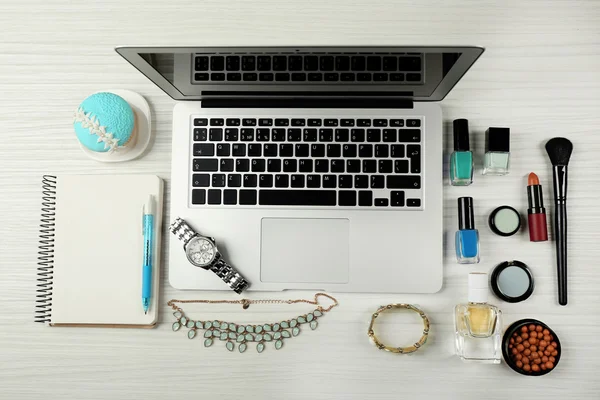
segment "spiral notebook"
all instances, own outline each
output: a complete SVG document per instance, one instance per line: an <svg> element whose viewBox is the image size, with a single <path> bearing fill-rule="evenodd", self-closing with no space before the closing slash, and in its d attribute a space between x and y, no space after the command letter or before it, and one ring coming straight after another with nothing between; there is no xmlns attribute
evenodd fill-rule
<svg viewBox="0 0 600 400"><path fill-rule="evenodd" d="M57 177L47 175L43 177L42 214L41 221L36 313L35 320L55 326L152 327L156 324L158 313L158 287L160 275L160 252L163 199L163 181L155 175L67 175ZM144 314L141 301L142 279L142 208L149 195L153 195L156 206L153 259L153 284L151 304L148 313Z"/></svg>

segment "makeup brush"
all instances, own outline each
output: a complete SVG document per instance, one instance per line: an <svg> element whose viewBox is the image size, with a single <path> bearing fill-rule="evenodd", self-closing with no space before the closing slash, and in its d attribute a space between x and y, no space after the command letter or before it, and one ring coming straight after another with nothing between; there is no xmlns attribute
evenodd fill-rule
<svg viewBox="0 0 600 400"><path fill-rule="evenodd" d="M573 148L572 142L565 138L558 137L550 139L547 143L545 147L553 167L553 177L555 204L555 225L557 264L558 286L558 294L559 304L563 306L567 304L567 211L566 207L567 191L567 169L569 161Z"/></svg>

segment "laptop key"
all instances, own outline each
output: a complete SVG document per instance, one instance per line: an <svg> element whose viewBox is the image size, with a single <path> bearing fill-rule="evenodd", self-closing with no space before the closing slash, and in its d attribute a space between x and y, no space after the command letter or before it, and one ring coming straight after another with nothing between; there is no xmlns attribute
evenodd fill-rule
<svg viewBox="0 0 600 400"><path fill-rule="evenodd" d="M295 82L306 81L307 78L305 73L292 73L291 76L291 80Z"/></svg>
<svg viewBox="0 0 600 400"><path fill-rule="evenodd" d="M395 160L394 165L395 165L394 172L397 174L407 174L409 171L409 161L407 160Z"/></svg>
<svg viewBox="0 0 600 400"><path fill-rule="evenodd" d="M358 205L361 206L372 206L373 204L373 192L371 191L359 191L358 194Z"/></svg>
<svg viewBox="0 0 600 400"><path fill-rule="evenodd" d="M223 126L224 124L224 119L220 118L211 118L210 121L210 125L213 126Z"/></svg>
<svg viewBox="0 0 600 400"><path fill-rule="evenodd" d="M298 172L303 172L307 173L308 172L313 172L313 160L309 159L300 159L298 165L299 165Z"/></svg>
<svg viewBox="0 0 600 400"><path fill-rule="evenodd" d="M401 175L388 175L386 178L386 187L389 189L419 189L421 186L421 176Z"/></svg>
<svg viewBox="0 0 600 400"><path fill-rule="evenodd" d="M289 81L290 79L290 74L288 73L276 73L275 76L275 81Z"/></svg>
<svg viewBox="0 0 600 400"><path fill-rule="evenodd" d="M266 128L259 128L256 130L257 136L257 141L262 142L271 140L270 139L270 129Z"/></svg>
<svg viewBox="0 0 600 400"><path fill-rule="evenodd" d="M221 159L220 162L220 171L223 172L232 172L234 169L234 160L232 159Z"/></svg>
<svg viewBox="0 0 600 400"><path fill-rule="evenodd" d="M207 204L212 205L220 205L221 203L221 190L217 189L209 189L208 192L207 200Z"/></svg>
<svg viewBox="0 0 600 400"><path fill-rule="evenodd" d="M308 119L308 126L321 126L322 122L321 119Z"/></svg>
<svg viewBox="0 0 600 400"><path fill-rule="evenodd" d="M403 82L405 79L405 77L403 73L391 73L390 76L390 81L397 82Z"/></svg>
<svg viewBox="0 0 600 400"><path fill-rule="evenodd" d="M287 133L288 141L291 142L300 142L302 139L302 130L299 128L289 128Z"/></svg>
<svg viewBox="0 0 600 400"><path fill-rule="evenodd" d="M243 186L246 187L256 187L257 185L257 175L255 174L245 174L243 177Z"/></svg>
<svg viewBox="0 0 600 400"><path fill-rule="evenodd" d="M330 127L334 127L338 126L338 120L336 119L325 119L324 124L325 126Z"/></svg>
<svg viewBox="0 0 600 400"><path fill-rule="evenodd" d="M368 129L367 132L367 141L370 142L380 142L381 140L381 130L379 129Z"/></svg>
<svg viewBox="0 0 600 400"><path fill-rule="evenodd" d="M392 160L379 160L379 173L392 173L393 171L393 167Z"/></svg>
<svg viewBox="0 0 600 400"><path fill-rule="evenodd" d="M391 119L390 122L390 126L395 127L404 127L404 120L402 119Z"/></svg>
<svg viewBox="0 0 600 400"><path fill-rule="evenodd" d="M289 185L289 175L279 174L275 176L275 187L278 188L287 188Z"/></svg>
<svg viewBox="0 0 600 400"><path fill-rule="evenodd" d="M226 120L226 125L231 126L240 126L241 121L239 120L241 119L233 118L229 118L227 119Z"/></svg>
<svg viewBox="0 0 600 400"><path fill-rule="evenodd" d="M209 64L209 57L207 56L199 56L195 58L195 70L200 71L204 71L208 70Z"/></svg>
<svg viewBox="0 0 600 400"><path fill-rule="evenodd" d="M273 120L271 119L266 119L262 118L264 119L259 119L259 126L272 126L273 124Z"/></svg>
<svg viewBox="0 0 600 400"><path fill-rule="evenodd" d="M210 185L210 175L208 174L193 174L192 181L192 186L195 187L209 187Z"/></svg>
<svg viewBox="0 0 600 400"><path fill-rule="evenodd" d="M336 129L335 132L335 141L338 142L344 142L344 143L349 141L349 130L347 129Z"/></svg>
<svg viewBox="0 0 600 400"><path fill-rule="evenodd" d="M294 146L291 144L280 144L279 147L279 156L282 157L293 157Z"/></svg>
<svg viewBox="0 0 600 400"><path fill-rule="evenodd" d="M291 125L294 126L299 126L301 127L305 126L306 120L304 119L292 119L291 121Z"/></svg>
<svg viewBox="0 0 600 400"><path fill-rule="evenodd" d="M221 128L210 128L209 135L210 142L211 141L219 141L223 140L223 129Z"/></svg>
<svg viewBox="0 0 600 400"><path fill-rule="evenodd" d="M217 149L217 156L224 157L229 157L230 155L230 144L226 143L220 143L216 145Z"/></svg>
<svg viewBox="0 0 600 400"><path fill-rule="evenodd" d="M335 188L337 187L336 182L337 184L337 180L336 175L324 175L323 178L323 188Z"/></svg>
<svg viewBox="0 0 600 400"><path fill-rule="evenodd" d="M249 141L254 141L254 136L255 132L254 128L242 128L240 132L240 140L244 142Z"/></svg>
<svg viewBox="0 0 600 400"><path fill-rule="evenodd" d="M194 75L194 79L197 81L207 81L211 78L210 77L208 73L195 73Z"/></svg>
<svg viewBox="0 0 600 400"><path fill-rule="evenodd" d="M262 205L285 206L336 206L336 190L295 190L291 189L281 190L270 190L261 190L259 193L259 204Z"/></svg>
<svg viewBox="0 0 600 400"><path fill-rule="evenodd" d="M265 144L264 145L264 156L267 157L277 157L277 145L272 143L267 143Z"/></svg>
<svg viewBox="0 0 600 400"><path fill-rule="evenodd" d="M230 187L241 187L241 175L239 174L230 174L228 175L228 179L227 186Z"/></svg>
<svg viewBox="0 0 600 400"><path fill-rule="evenodd" d="M208 119L204 118L197 118L195 119L194 120L194 126L207 126L208 124Z"/></svg>
<svg viewBox="0 0 600 400"><path fill-rule="evenodd" d="M316 73L312 72L314 73L308 73L308 81L313 82L319 81L323 81L323 74L321 73Z"/></svg>
<svg viewBox="0 0 600 400"><path fill-rule="evenodd" d="M358 151L359 157L364 158L369 158L373 156L373 145L369 144L362 144L358 146Z"/></svg>
<svg viewBox="0 0 600 400"><path fill-rule="evenodd" d="M402 191L392 191L391 193L391 197L390 202L392 207L404 207L405 203L405 193Z"/></svg>
<svg viewBox="0 0 600 400"><path fill-rule="evenodd" d="M248 156L251 157L260 157L262 152L261 145L259 144L254 143L248 145Z"/></svg>
<svg viewBox="0 0 600 400"><path fill-rule="evenodd" d="M363 173L376 173L377 171L377 164L376 160L363 160L362 165L362 169Z"/></svg>
<svg viewBox="0 0 600 400"><path fill-rule="evenodd" d="M298 172L297 169L297 160L295 159L285 159L283 162L283 171L286 172L291 172L293 173Z"/></svg>
<svg viewBox="0 0 600 400"><path fill-rule="evenodd" d="M301 188L305 187L305 182L304 184L305 179L304 175L292 175L291 178L291 187L294 188Z"/></svg>
<svg viewBox="0 0 600 400"><path fill-rule="evenodd" d="M385 180L384 176L380 175L372 175L370 185L372 189L384 189L385 185Z"/></svg>
<svg viewBox="0 0 600 400"><path fill-rule="evenodd" d="M355 175L355 179L354 186L356 188L368 188L369 186L369 179L367 175Z"/></svg>
<svg viewBox="0 0 600 400"><path fill-rule="evenodd" d="M319 68L319 58L316 56L306 55L308 56L304 56L304 70L309 71L317 71Z"/></svg>
<svg viewBox="0 0 600 400"><path fill-rule="evenodd" d="M295 147L295 157L309 157L309 145L307 144L296 144Z"/></svg>
<svg viewBox="0 0 600 400"><path fill-rule="evenodd" d="M242 75L239 73L228 73L227 76L227 81L241 81L242 79Z"/></svg>
<svg viewBox="0 0 600 400"><path fill-rule="evenodd" d="M256 60L255 56L242 56L241 62L242 70L245 71L253 71L257 68L255 68L256 64Z"/></svg>
<svg viewBox="0 0 600 400"><path fill-rule="evenodd" d="M357 76L357 81L362 81L364 82L373 80L371 78L371 73L358 73Z"/></svg>
<svg viewBox="0 0 600 400"><path fill-rule="evenodd" d="M348 71L350 68L350 57L348 56L336 56L335 61L335 70L340 71Z"/></svg>
<svg viewBox="0 0 600 400"><path fill-rule="evenodd" d="M286 71L287 69L287 57L285 56L273 56L273 70L276 71Z"/></svg>
<svg viewBox="0 0 600 400"><path fill-rule="evenodd" d="M232 155L235 157L244 157L246 154L246 145L241 143L236 143L232 145Z"/></svg>
<svg viewBox="0 0 600 400"><path fill-rule="evenodd" d="M243 126L249 126L253 127L256 126L257 122L257 120L252 118L244 118L242 121Z"/></svg>
<svg viewBox="0 0 600 400"><path fill-rule="evenodd" d="M408 119L406 122L406 126L409 127L420 127L421 125L421 121L418 119Z"/></svg>
<svg viewBox="0 0 600 400"><path fill-rule="evenodd" d="M237 191L234 189L225 189L223 192L223 204L228 205L236 205L237 203Z"/></svg>
<svg viewBox="0 0 600 400"><path fill-rule="evenodd" d="M340 159L334 159L332 160L331 161L331 172L337 173L341 173L345 172L345 164L344 160Z"/></svg>
<svg viewBox="0 0 600 400"><path fill-rule="evenodd" d="M237 159L236 162L236 172L249 172L250 170L250 161L247 159Z"/></svg>
<svg viewBox="0 0 600 400"><path fill-rule="evenodd" d="M403 158L405 155L404 145L391 145L391 157L394 158Z"/></svg>
<svg viewBox="0 0 600 400"><path fill-rule="evenodd" d="M289 125L289 120L287 119L275 119L275 126L284 127L290 126Z"/></svg>
<svg viewBox="0 0 600 400"><path fill-rule="evenodd" d="M194 171L199 171L214 172L218 171L218 165L219 167L218 160L216 159L194 159L194 163L193 168Z"/></svg>
<svg viewBox="0 0 600 400"><path fill-rule="evenodd" d="M412 56L414 57L399 57L398 70L403 71L420 71L421 69L421 59L420 57L416 57Z"/></svg>
<svg viewBox="0 0 600 400"><path fill-rule="evenodd" d="M407 156L409 157L411 166L410 165L411 173L420 173L421 171L420 149L420 145L408 145L407 148Z"/></svg>
<svg viewBox="0 0 600 400"><path fill-rule="evenodd" d="M384 129L383 132L383 142L390 143L395 143L397 140L397 133L395 129Z"/></svg>
<svg viewBox="0 0 600 400"><path fill-rule="evenodd" d="M265 167L266 163L264 159L252 159L251 165L252 167L252 172L265 172Z"/></svg>
<svg viewBox="0 0 600 400"><path fill-rule="evenodd" d="M243 80L246 81L257 81L258 77L259 76L255 73L244 73L243 76Z"/></svg>
<svg viewBox="0 0 600 400"><path fill-rule="evenodd" d="M206 190L204 189L193 189L192 192L192 204L201 205L205 204L206 202Z"/></svg>
<svg viewBox="0 0 600 400"><path fill-rule="evenodd" d="M408 199L406 204L407 204L408 207L420 207L421 205L421 200L419 199Z"/></svg>
<svg viewBox="0 0 600 400"><path fill-rule="evenodd" d="M338 192L339 198L339 205L342 206L356 206L356 191L340 191Z"/></svg>
<svg viewBox="0 0 600 400"><path fill-rule="evenodd" d="M256 205L257 203L257 191L255 190L241 189L239 192L239 204L242 205Z"/></svg>
<svg viewBox="0 0 600 400"><path fill-rule="evenodd" d="M212 56L210 62L212 72L213 71L221 71L224 69L225 61L223 56Z"/></svg>
<svg viewBox="0 0 600 400"><path fill-rule="evenodd" d="M339 144L327 144L327 157L332 158L337 157L341 157L341 145Z"/></svg>
<svg viewBox="0 0 600 400"><path fill-rule="evenodd" d="M281 172L282 164L281 159L271 159L267 160L267 171L269 172L273 172L278 173L276 172Z"/></svg>
<svg viewBox="0 0 600 400"><path fill-rule="evenodd" d="M346 171L349 173L360 173L361 167L360 160L347 160L346 163Z"/></svg>
<svg viewBox="0 0 600 400"><path fill-rule="evenodd" d="M259 80L262 81L273 81L274 79L274 74L272 73L260 73L259 76Z"/></svg>
<svg viewBox="0 0 600 400"><path fill-rule="evenodd" d="M194 136L194 141L206 141L207 139L207 129L205 128L195 128L193 132Z"/></svg>
<svg viewBox="0 0 600 400"><path fill-rule="evenodd" d="M322 159L319 159L315 160L315 172L325 173L329 172L329 161L327 160Z"/></svg>
<svg viewBox="0 0 600 400"><path fill-rule="evenodd" d="M211 73L211 80L214 81L225 81L225 74L223 73Z"/></svg>
<svg viewBox="0 0 600 400"><path fill-rule="evenodd" d="M353 127L355 124L355 123L354 119L342 119L341 122L341 126L349 127Z"/></svg>
<svg viewBox="0 0 600 400"><path fill-rule="evenodd" d="M353 73L341 73L340 78L341 76L341 81L346 82L350 82L355 81L355 74Z"/></svg>
<svg viewBox="0 0 600 400"><path fill-rule="evenodd" d="M324 76L324 80L329 82L338 81L339 79L339 74L337 73L325 73Z"/></svg>
<svg viewBox="0 0 600 400"><path fill-rule="evenodd" d="M316 142L317 140L317 129L313 128L305 128L304 131L303 138L305 142Z"/></svg>
<svg viewBox="0 0 600 400"><path fill-rule="evenodd" d="M273 187L273 175L261 174L259 178L259 187L264 188L266 187L267 188Z"/></svg>
<svg viewBox="0 0 600 400"><path fill-rule="evenodd" d="M352 188L353 186L352 176L350 175L340 175L339 178L339 188Z"/></svg>
<svg viewBox="0 0 600 400"><path fill-rule="evenodd" d="M413 143L417 143L421 141L421 130L419 129L400 129L398 133L399 133L398 138L398 142L405 143L409 142L408 143L412 142Z"/></svg>
<svg viewBox="0 0 600 400"><path fill-rule="evenodd" d="M375 201L375 206L380 207L387 207L389 203L389 200L386 198L376 198Z"/></svg>
<svg viewBox="0 0 600 400"><path fill-rule="evenodd" d="M376 127L387 127L388 122L387 121L386 119L376 119L373 121L373 125Z"/></svg>
<svg viewBox="0 0 600 400"><path fill-rule="evenodd" d="M321 185L320 179L320 175L316 175L312 174L306 177L306 184L307 188L319 188Z"/></svg>
<svg viewBox="0 0 600 400"><path fill-rule="evenodd" d="M366 67L366 60L364 56L352 56L351 59L351 70L354 71L364 71Z"/></svg>
<svg viewBox="0 0 600 400"><path fill-rule="evenodd" d="M388 74L386 73L377 73L373 74L373 80L377 82L383 82L388 80Z"/></svg>
<svg viewBox="0 0 600 400"><path fill-rule="evenodd" d="M293 71L301 71L302 69L302 56L290 56L288 59L288 70Z"/></svg>
<svg viewBox="0 0 600 400"><path fill-rule="evenodd" d="M355 144L345 144L347 145L343 145L343 156L347 158L356 157L357 155L357 148Z"/></svg>
<svg viewBox="0 0 600 400"><path fill-rule="evenodd" d="M197 157L205 157L214 156L215 150L214 144L210 143L195 143L193 146L193 155Z"/></svg>
<svg viewBox="0 0 600 400"><path fill-rule="evenodd" d="M325 71L333 71L334 69L334 57L332 56L320 56L320 70Z"/></svg>
<svg viewBox="0 0 600 400"><path fill-rule="evenodd" d="M270 71L271 69L271 57L269 56L258 56L257 59L257 70L260 71Z"/></svg>
<svg viewBox="0 0 600 400"><path fill-rule="evenodd" d="M421 74L417 73L410 73L406 74L406 80L410 82L417 82L421 81Z"/></svg>
<svg viewBox="0 0 600 400"><path fill-rule="evenodd" d="M272 141L277 142L284 142L286 138L286 129L284 128L273 128L272 131Z"/></svg>
<svg viewBox="0 0 600 400"><path fill-rule="evenodd" d="M351 141L354 142L364 142L365 138L365 130L363 129L356 128L351 130Z"/></svg>
<svg viewBox="0 0 600 400"><path fill-rule="evenodd" d="M212 187L225 187L225 178L226 180L225 174L213 174L212 177Z"/></svg>
<svg viewBox="0 0 600 400"><path fill-rule="evenodd" d="M394 56L386 56L384 57L383 58L383 70L386 71L397 71L397 64L398 66L397 58Z"/></svg>
<svg viewBox="0 0 600 400"><path fill-rule="evenodd" d="M239 137L239 132L238 128L226 128L225 131L225 141L238 141Z"/></svg>
<svg viewBox="0 0 600 400"><path fill-rule="evenodd" d="M386 144L377 144L379 145L375 145L375 157L380 158L385 158L389 157L389 146Z"/></svg>
<svg viewBox="0 0 600 400"><path fill-rule="evenodd" d="M358 119L357 122L357 126L366 127L370 127L371 125L371 120L367 119Z"/></svg>
<svg viewBox="0 0 600 400"><path fill-rule="evenodd" d="M368 56L367 59L367 70L370 71L380 71L381 69L381 57L379 56Z"/></svg>
<svg viewBox="0 0 600 400"><path fill-rule="evenodd" d="M311 157L315 158L316 157L325 157L325 145L323 144L312 144L311 147Z"/></svg>

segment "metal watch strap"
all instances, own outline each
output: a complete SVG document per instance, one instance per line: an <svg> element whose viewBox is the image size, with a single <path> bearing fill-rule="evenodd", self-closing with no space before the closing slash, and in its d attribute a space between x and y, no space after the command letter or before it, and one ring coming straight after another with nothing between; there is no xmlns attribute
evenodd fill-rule
<svg viewBox="0 0 600 400"><path fill-rule="evenodd" d="M198 235L182 218L178 218L170 225L170 231L180 240L184 242L184 247L194 236Z"/></svg>
<svg viewBox="0 0 600 400"><path fill-rule="evenodd" d="M226 283L227 283L232 290L239 294L248 288L249 284L234 268L221 258L210 268L210 269Z"/></svg>
<svg viewBox="0 0 600 400"><path fill-rule="evenodd" d="M212 271L224 281L233 290L240 295L249 285L249 284L234 268L221 258L220 258L211 266L210 270ZM178 218L170 225L170 231L180 240L184 242L184 246L194 237L198 235L182 218Z"/></svg>

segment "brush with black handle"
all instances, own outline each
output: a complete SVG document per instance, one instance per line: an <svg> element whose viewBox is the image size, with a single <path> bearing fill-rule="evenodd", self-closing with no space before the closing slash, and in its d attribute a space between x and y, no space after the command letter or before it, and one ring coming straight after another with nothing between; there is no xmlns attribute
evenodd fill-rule
<svg viewBox="0 0 600 400"><path fill-rule="evenodd" d="M556 239L556 243L558 286L558 303L563 306L567 304L567 212L566 208L567 190L567 173L569 160L573 149L572 142L565 138L558 137L552 139L547 142L545 147L553 166L553 176L555 204L555 224L554 228Z"/></svg>

